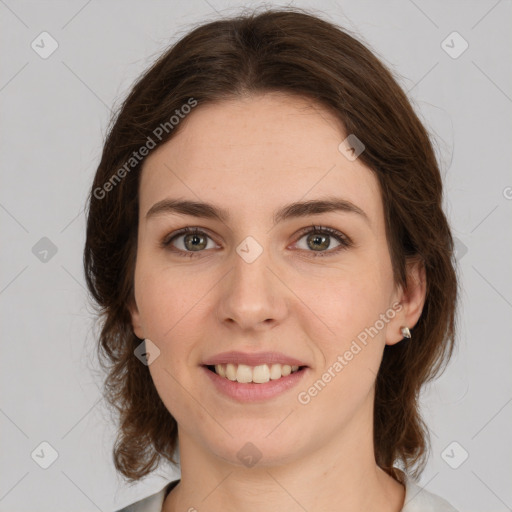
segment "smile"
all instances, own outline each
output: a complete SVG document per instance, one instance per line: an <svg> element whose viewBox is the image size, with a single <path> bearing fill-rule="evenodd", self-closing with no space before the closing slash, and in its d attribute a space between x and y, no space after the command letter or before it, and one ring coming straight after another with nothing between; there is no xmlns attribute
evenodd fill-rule
<svg viewBox="0 0 512 512"><path fill-rule="evenodd" d="M284 365L278 363L268 364L263 364L255 366L251 366L243 364L230 364L220 364L206 366L209 370L214 372L221 377L240 383L266 383L272 380L277 380L287 376L298 371L304 367Z"/></svg>

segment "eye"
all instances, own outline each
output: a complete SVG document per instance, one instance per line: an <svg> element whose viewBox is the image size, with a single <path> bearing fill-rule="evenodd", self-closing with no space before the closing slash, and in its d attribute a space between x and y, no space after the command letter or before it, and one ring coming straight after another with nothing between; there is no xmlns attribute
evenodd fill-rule
<svg viewBox="0 0 512 512"><path fill-rule="evenodd" d="M351 240L345 235L337 230L331 228L319 226L313 226L313 228L305 228L306 230L298 240L306 239L306 247L303 249L309 252L318 253L313 256L315 257L321 257L338 253L340 251L352 246ZM338 242L338 246L334 247L334 249L327 251L326 249L331 248L331 238L334 238ZM307 249L313 249L310 251Z"/></svg>
<svg viewBox="0 0 512 512"><path fill-rule="evenodd" d="M335 254L342 250L352 246L352 241L345 235L339 231L328 227L315 226L311 226L303 229L299 241L306 238L306 247L298 247L308 252L312 252L314 257L321 257ZM216 248L216 245L208 234L197 228L186 227L173 233L162 240L161 246L170 250L179 256L188 257L194 257L198 253L202 252L206 249ZM333 237L339 245L328 251L332 244L331 240ZM212 241L213 246L208 246L208 239Z"/></svg>
<svg viewBox="0 0 512 512"><path fill-rule="evenodd" d="M174 233L170 236L165 238L162 242L162 246L168 248L173 252L180 256L189 257L193 257L195 252L200 252L205 249L211 248L215 248L215 243L213 247L208 247L208 239L212 240L205 232L195 228L186 227ZM178 240L175 246L173 242L177 240Z"/></svg>

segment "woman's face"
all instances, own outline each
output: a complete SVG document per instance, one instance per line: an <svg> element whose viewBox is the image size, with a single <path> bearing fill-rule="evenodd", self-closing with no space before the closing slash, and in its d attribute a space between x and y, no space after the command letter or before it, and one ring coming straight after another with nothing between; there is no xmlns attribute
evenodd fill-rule
<svg viewBox="0 0 512 512"><path fill-rule="evenodd" d="M383 206L376 177L360 160L338 148L347 135L329 112L300 98L272 93L250 98L199 106L188 115L180 132L146 158L141 176L138 245L135 275L135 306L131 309L134 331L139 338L151 340L161 352L148 367L162 401L178 423L180 440L188 439L218 458L240 465L239 450L249 441L258 448L261 464L290 460L350 432L352 437L367 436L371 425L374 383L385 345L401 341L400 326L408 324L407 309L397 303L403 299L401 288L395 286L385 233ZM292 388L275 396L245 402L218 390L203 363L217 354L228 351L255 352L279 352L300 361L308 367ZM223 220L202 214L203 208L185 213L168 208L150 209L165 199L206 203L225 214ZM298 207L285 210L286 215L274 215L295 202L338 200L344 207L334 210ZM183 228L198 228L198 235L174 234ZM333 229L334 235L322 231L321 226ZM314 225L320 232L311 234Z"/></svg>

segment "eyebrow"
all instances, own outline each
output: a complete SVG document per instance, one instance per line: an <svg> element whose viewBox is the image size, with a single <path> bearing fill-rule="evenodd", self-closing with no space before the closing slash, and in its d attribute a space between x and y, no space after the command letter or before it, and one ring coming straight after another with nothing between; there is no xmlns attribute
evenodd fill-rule
<svg viewBox="0 0 512 512"><path fill-rule="evenodd" d="M273 224L275 225L286 220L310 216L328 212L345 212L357 214L370 224L367 214L360 208L351 202L342 198L332 197L292 203L278 209L273 216ZM228 210L210 203L195 201L167 198L154 204L149 210L146 215L146 220L153 217L166 214L179 214L192 216L200 218L219 220L224 223L228 223L230 216Z"/></svg>

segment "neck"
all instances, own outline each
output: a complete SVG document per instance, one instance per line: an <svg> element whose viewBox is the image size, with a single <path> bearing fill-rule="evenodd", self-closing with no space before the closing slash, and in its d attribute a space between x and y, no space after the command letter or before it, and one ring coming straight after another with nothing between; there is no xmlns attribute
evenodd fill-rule
<svg viewBox="0 0 512 512"><path fill-rule="evenodd" d="M329 442L319 439L307 444L307 450L290 456L271 459L262 454L261 458L253 467L246 467L238 461L212 453L199 444L186 432L179 432L179 443L181 467L181 480L165 500L163 512L171 512L182 510L206 509L212 512L258 512L264 509L269 512L295 509L316 512L335 509L347 512L360 512L364 510L379 512L399 512L403 506L405 495L405 488L376 465L373 450L373 433L371 428L366 431L357 427L361 424L355 421L339 434L333 432ZM237 446L243 446L245 441L232 441Z"/></svg>

